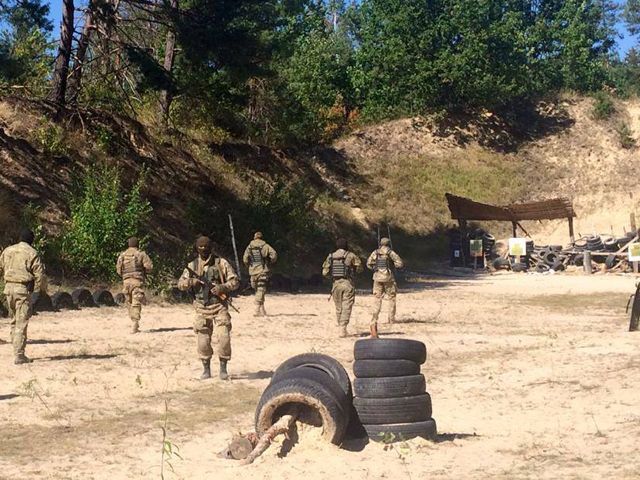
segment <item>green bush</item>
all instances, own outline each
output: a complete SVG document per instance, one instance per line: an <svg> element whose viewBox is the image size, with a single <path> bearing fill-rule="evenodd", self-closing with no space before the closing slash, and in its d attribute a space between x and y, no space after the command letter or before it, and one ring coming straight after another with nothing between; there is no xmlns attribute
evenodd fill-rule
<svg viewBox="0 0 640 480"><path fill-rule="evenodd" d="M619 138L620 144L623 148L628 149L633 149L636 145L636 140L632 137L632 132L627 124L622 123L616 128Z"/></svg>
<svg viewBox="0 0 640 480"><path fill-rule="evenodd" d="M597 120L604 120L610 118L615 112L615 106L611 97L608 93L602 91L598 91L593 96L595 101L593 107L593 117Z"/></svg>
<svg viewBox="0 0 640 480"><path fill-rule="evenodd" d="M64 128L58 125L50 123L44 123L34 131L35 140L42 150L45 155L52 156L62 156L67 155L68 151L66 144L65 133Z"/></svg>
<svg viewBox="0 0 640 480"><path fill-rule="evenodd" d="M122 250L128 237L139 234L141 226L146 222L152 209L148 201L143 198L142 191L145 181L144 170L126 193L121 181L120 171L116 167L104 166L96 166L87 170L80 180L77 188L70 200L70 219L65 227L61 244L61 256L72 272L105 279L113 279L115 275L115 264L118 253Z"/></svg>

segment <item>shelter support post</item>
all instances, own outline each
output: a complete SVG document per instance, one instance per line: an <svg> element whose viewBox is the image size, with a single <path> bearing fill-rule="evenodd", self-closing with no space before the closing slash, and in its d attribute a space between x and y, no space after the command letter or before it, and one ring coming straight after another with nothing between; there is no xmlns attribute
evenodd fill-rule
<svg viewBox="0 0 640 480"><path fill-rule="evenodd" d="M574 218L570 217L568 219L569 227L569 231L571 244L575 242L574 227L573 223L573 219Z"/></svg>
<svg viewBox="0 0 640 480"><path fill-rule="evenodd" d="M517 236L517 222L513 221L512 222L512 226L513 238L516 238Z"/></svg>

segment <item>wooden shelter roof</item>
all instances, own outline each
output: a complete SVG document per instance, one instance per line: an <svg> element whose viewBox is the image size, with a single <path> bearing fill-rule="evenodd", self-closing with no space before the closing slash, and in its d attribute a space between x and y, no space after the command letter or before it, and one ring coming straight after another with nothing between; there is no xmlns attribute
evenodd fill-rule
<svg viewBox="0 0 640 480"><path fill-rule="evenodd" d="M494 220L516 222L523 220L564 219L576 217L571 201L566 198L559 198L535 202L497 206L481 203L466 198L445 193L452 219L463 220L482 220L489 221Z"/></svg>

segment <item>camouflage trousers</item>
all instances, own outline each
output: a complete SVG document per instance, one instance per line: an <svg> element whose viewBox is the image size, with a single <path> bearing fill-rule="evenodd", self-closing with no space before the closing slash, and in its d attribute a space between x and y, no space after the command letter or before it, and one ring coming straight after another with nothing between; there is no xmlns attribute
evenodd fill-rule
<svg viewBox="0 0 640 480"><path fill-rule="evenodd" d="M338 325L345 328L349 322L353 306L355 302L355 289L352 283L345 279L341 279L334 282L332 290L332 296L336 309L336 317Z"/></svg>
<svg viewBox="0 0 640 480"><path fill-rule="evenodd" d="M30 304L31 296L25 285L16 283L6 283L4 291L5 294L10 318L11 332L11 339L14 355L24 355L26 346L28 323L32 313Z"/></svg>
<svg viewBox="0 0 640 480"><path fill-rule="evenodd" d="M196 317L194 323L194 329L197 339L197 352L200 359L205 360L211 359L213 355L212 338L215 336L219 358L229 360L231 357L231 328L232 330L231 318L226 307L220 304L205 306L198 302L194 302L196 313Z"/></svg>
<svg viewBox="0 0 640 480"><path fill-rule="evenodd" d="M250 276L251 287L255 290L255 295L254 300L257 305L263 305L265 300L265 296L267 291L268 282L269 278L267 274L263 273L259 274Z"/></svg>
<svg viewBox="0 0 640 480"><path fill-rule="evenodd" d="M132 323L132 330L137 331L139 327L139 323L141 318L141 312L142 306L145 302L145 294L142 280L133 278L123 280L123 292L128 309L130 319Z"/></svg>
<svg viewBox="0 0 640 480"><path fill-rule="evenodd" d="M372 311L372 316L370 324L373 325L377 324L382 305L383 296L388 300L388 322L392 324L395 320L396 310L396 303L397 287L395 281L383 282L374 281L373 289L374 301Z"/></svg>

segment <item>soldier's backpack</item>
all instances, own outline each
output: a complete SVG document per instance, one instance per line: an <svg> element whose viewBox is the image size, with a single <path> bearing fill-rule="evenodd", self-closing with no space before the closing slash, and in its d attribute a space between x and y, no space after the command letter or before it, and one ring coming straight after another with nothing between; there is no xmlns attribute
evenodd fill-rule
<svg viewBox="0 0 640 480"><path fill-rule="evenodd" d="M350 272L350 268L346 264L346 253L342 256L334 256L332 253L330 256L330 263L331 275L333 279L339 279L346 278Z"/></svg>
<svg viewBox="0 0 640 480"><path fill-rule="evenodd" d="M123 276L138 273L145 273L145 272L141 256L136 253L125 253L123 256L122 272Z"/></svg>
<svg viewBox="0 0 640 480"><path fill-rule="evenodd" d="M393 265L393 263L390 258L390 252L385 254L380 252L379 248L376 252L375 271L385 271L390 270Z"/></svg>
<svg viewBox="0 0 640 480"><path fill-rule="evenodd" d="M260 247L250 247L249 256L250 254L250 262L251 266L262 265L260 266L265 266L265 260L262 254L262 248Z"/></svg>

